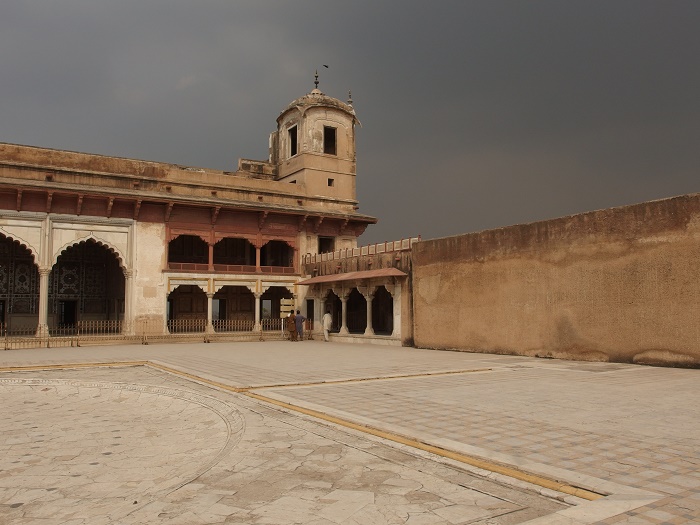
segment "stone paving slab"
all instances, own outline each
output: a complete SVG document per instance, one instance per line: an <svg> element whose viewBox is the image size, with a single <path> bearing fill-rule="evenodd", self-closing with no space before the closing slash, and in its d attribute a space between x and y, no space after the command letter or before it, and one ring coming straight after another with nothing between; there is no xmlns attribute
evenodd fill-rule
<svg viewBox="0 0 700 525"><path fill-rule="evenodd" d="M45 363L103 362L146 359L235 388L254 388L256 392L301 406L311 406L326 412L459 450L582 484L596 484L613 495L585 515L573 514L586 506L582 504L546 517L535 523L661 524L700 523L700 390L699 371L603 363L581 363L517 357L304 341L296 344L286 342L161 345L31 350L0 352L0 366L28 366ZM435 518L449 524L448 511Z"/></svg>
<svg viewBox="0 0 700 525"><path fill-rule="evenodd" d="M569 507L565 503L477 476L460 469L365 436L318 423L229 392L218 391L141 365L136 367L0 373L0 398L5 409L0 431L0 523L138 524L147 523L210 524L214 523L285 524L489 523L506 525L519 523Z"/></svg>

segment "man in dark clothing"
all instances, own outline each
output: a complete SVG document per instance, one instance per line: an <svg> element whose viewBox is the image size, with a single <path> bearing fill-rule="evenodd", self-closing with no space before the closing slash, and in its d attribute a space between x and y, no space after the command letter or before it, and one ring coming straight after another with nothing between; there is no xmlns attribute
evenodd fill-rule
<svg viewBox="0 0 700 525"><path fill-rule="evenodd" d="M287 328L289 335L290 341L297 341L296 318L292 310L287 318Z"/></svg>
<svg viewBox="0 0 700 525"><path fill-rule="evenodd" d="M303 324L306 319L303 315L300 314L300 310L296 310L295 322L296 324L296 329L298 336L298 340L303 340Z"/></svg>

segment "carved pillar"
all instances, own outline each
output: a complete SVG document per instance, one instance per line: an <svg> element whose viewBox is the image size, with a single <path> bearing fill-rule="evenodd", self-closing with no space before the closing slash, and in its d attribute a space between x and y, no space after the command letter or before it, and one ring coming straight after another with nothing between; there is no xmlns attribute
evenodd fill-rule
<svg viewBox="0 0 700 525"><path fill-rule="evenodd" d="M43 337L48 336L48 305L49 283L49 276L52 268L47 267L40 267L39 270L40 287L39 300L38 323L36 335L38 337Z"/></svg>
<svg viewBox="0 0 700 525"><path fill-rule="evenodd" d="M322 333L322 318L325 312L324 307L323 301L320 295L313 295L312 297L314 301L313 322L314 332L318 333Z"/></svg>
<svg viewBox="0 0 700 525"><path fill-rule="evenodd" d="M256 272L260 273L261 261L261 247L257 245L255 246L256 252Z"/></svg>
<svg viewBox="0 0 700 525"><path fill-rule="evenodd" d="M208 247L208 267L209 271L213 271L214 269L214 244L209 242Z"/></svg>
<svg viewBox="0 0 700 525"><path fill-rule="evenodd" d="M214 293L210 292L206 294L207 298L207 319L206 330L205 328L206 333L213 333L214 331L212 319L213 317L213 301Z"/></svg>
<svg viewBox="0 0 700 525"><path fill-rule="evenodd" d="M342 294L340 298L341 302L342 319L341 326L339 333L339 335L346 335L349 333L347 327L347 307L348 295Z"/></svg>
<svg viewBox="0 0 700 525"><path fill-rule="evenodd" d="M125 293L124 304L124 315L123 320L122 333L128 335L133 335L135 329L132 308L133 302L132 295L133 279L134 271L132 270L123 269L123 273L125 278L125 284L124 289Z"/></svg>
<svg viewBox="0 0 700 525"><path fill-rule="evenodd" d="M397 338L401 338L401 324L402 320L401 309L401 284L397 282L394 287L392 296L393 300L393 328L391 336Z"/></svg>
<svg viewBox="0 0 700 525"><path fill-rule="evenodd" d="M366 309L366 327L364 335L375 335L372 324L372 300L374 296L374 293L370 292L368 288L368 293L364 294L363 295L366 301L367 308Z"/></svg>
<svg viewBox="0 0 700 525"><path fill-rule="evenodd" d="M261 299L262 293L254 293L255 301L255 322L253 330L256 331L261 331L260 309L261 311Z"/></svg>

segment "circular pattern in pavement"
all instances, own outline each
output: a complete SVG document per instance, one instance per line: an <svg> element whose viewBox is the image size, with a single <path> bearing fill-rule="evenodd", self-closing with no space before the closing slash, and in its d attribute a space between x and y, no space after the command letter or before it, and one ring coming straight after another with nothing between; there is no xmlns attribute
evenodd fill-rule
<svg viewBox="0 0 700 525"><path fill-rule="evenodd" d="M0 438L0 502L9 512L11 518L19 520L50 518L60 521L80 520L85 515L105 515L105 522L122 517L160 496L167 494L198 477L215 465L240 440L244 427L244 419L236 408L213 398L181 390L123 383L89 382L68 380L19 379L0 379L0 403L3 391L11 390L12 404L3 405L3 432ZM51 515L43 515L50 507Z"/></svg>

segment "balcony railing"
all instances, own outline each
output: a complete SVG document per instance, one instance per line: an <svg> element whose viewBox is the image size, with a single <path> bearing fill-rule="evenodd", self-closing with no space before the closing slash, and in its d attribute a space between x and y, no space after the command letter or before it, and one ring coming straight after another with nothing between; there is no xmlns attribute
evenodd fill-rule
<svg viewBox="0 0 700 525"><path fill-rule="evenodd" d="M296 272L294 267L274 266L261 266L260 269L261 273L270 274L292 274L296 273Z"/></svg>
<svg viewBox="0 0 700 525"><path fill-rule="evenodd" d="M168 267L170 270L183 271L208 271L209 267L209 264L193 263L186 263L172 262L168 262Z"/></svg>
<svg viewBox="0 0 700 525"><path fill-rule="evenodd" d="M252 274L281 274L285 275L296 274L297 270L293 267L283 266L263 266L257 267L253 265L237 265L213 264L213 271L219 273ZM168 262L168 269L172 271L201 272L210 272L209 264L193 263L182 263Z"/></svg>
<svg viewBox="0 0 700 525"><path fill-rule="evenodd" d="M256 273L256 265L239 265L217 264L213 265L215 272L230 273Z"/></svg>

